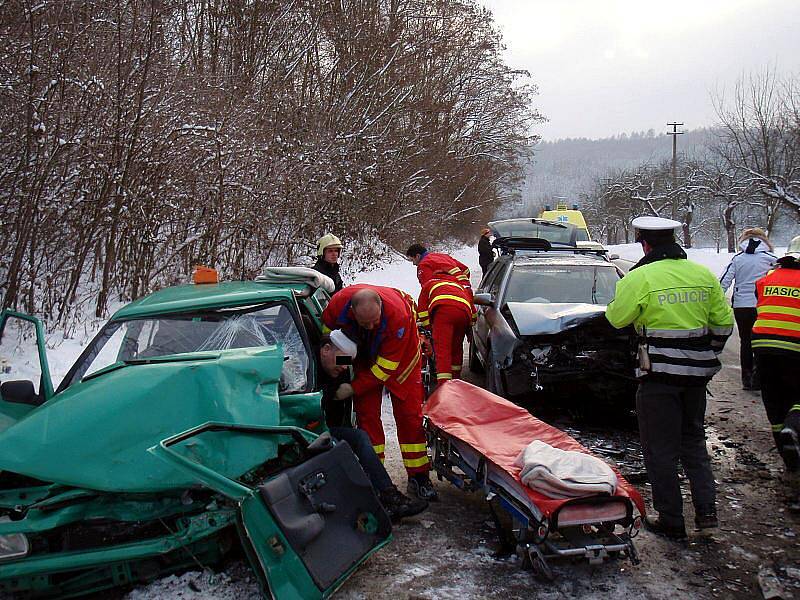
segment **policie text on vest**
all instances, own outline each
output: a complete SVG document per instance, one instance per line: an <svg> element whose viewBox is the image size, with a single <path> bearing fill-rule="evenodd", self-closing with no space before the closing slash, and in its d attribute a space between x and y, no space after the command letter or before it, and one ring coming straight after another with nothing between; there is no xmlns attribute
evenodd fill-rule
<svg viewBox="0 0 800 600"><path fill-rule="evenodd" d="M691 290L689 291L677 292L659 293L657 297L659 305L670 304L699 303L705 303L709 301L709 292L706 290Z"/></svg>

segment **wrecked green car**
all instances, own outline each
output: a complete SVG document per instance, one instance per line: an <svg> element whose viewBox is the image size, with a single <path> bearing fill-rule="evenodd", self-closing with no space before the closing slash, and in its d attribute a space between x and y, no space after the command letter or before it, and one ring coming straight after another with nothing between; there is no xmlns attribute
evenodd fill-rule
<svg viewBox="0 0 800 600"><path fill-rule="evenodd" d="M283 269L258 281L169 287L125 306L110 318L54 391L45 353L42 323L33 317L5 310L0 318L0 341L29 326L38 346L36 375L20 381L19 370L0 375L0 590L18 597L68 597L151 580L171 572L217 564L238 540L267 598L327 598L371 554L391 539L391 524L348 445L331 443L325 425L317 383L315 345L321 333L320 315L328 299L324 280L303 269Z"/></svg>

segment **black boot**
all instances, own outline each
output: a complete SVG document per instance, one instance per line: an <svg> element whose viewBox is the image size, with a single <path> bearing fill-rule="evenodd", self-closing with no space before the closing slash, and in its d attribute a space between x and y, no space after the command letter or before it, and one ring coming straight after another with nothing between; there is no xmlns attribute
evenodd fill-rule
<svg viewBox="0 0 800 600"><path fill-rule="evenodd" d="M405 517L413 516L422 512L429 506L427 500L409 498L400 492L396 486L391 487L381 491L379 495L381 503L392 521L396 522Z"/></svg>
<svg viewBox="0 0 800 600"><path fill-rule="evenodd" d="M669 539L678 540L686 539L687 535L684 524L669 524L665 522L660 517L646 516L644 522L644 528L651 532Z"/></svg>
<svg viewBox="0 0 800 600"><path fill-rule="evenodd" d="M794 472L800 470L800 441L796 430L790 426L784 426L779 435L779 442L778 446L782 457L786 466L787 471ZM791 411L789 414L792 415Z"/></svg>
<svg viewBox="0 0 800 600"><path fill-rule="evenodd" d="M742 390L753 390L752 380L753 376L752 372L748 371L742 370Z"/></svg>
<svg viewBox="0 0 800 600"><path fill-rule="evenodd" d="M784 490L786 504L790 512L795 513L800 512L800 472L796 471L787 471L784 475L785 492Z"/></svg>
<svg viewBox="0 0 800 600"><path fill-rule="evenodd" d="M712 503L707 505L700 505L695 507L695 524L698 530L717 528L719 524L715 507Z"/></svg>
<svg viewBox="0 0 800 600"><path fill-rule="evenodd" d="M408 491L410 495L429 501L434 501L438 500L438 494L433 486L428 473L418 473L408 478Z"/></svg>
<svg viewBox="0 0 800 600"><path fill-rule="evenodd" d="M760 376L758 369L754 369L754 370L751 376L751 389L754 391L758 391L761 389Z"/></svg>

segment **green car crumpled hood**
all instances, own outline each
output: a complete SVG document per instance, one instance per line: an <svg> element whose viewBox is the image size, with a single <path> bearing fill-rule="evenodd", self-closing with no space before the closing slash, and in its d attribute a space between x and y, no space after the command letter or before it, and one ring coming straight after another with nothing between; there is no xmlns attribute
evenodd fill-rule
<svg viewBox="0 0 800 600"><path fill-rule="evenodd" d="M281 425L281 414L278 387L284 355L280 346L226 351L178 360L125 366L74 384L0 434L0 469L51 482L103 491L124 492L148 492L186 488L198 483L146 450L168 437L209 421L255 425ZM187 456L234 477L274 456L277 450L276 443L258 439L233 439L220 434L195 439L182 450Z"/></svg>

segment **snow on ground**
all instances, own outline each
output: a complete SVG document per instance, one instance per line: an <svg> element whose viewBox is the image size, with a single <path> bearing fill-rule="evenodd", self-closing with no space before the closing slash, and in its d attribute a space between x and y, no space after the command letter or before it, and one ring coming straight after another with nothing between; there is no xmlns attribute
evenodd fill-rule
<svg viewBox="0 0 800 600"><path fill-rule="evenodd" d="M3 380L32 380L38 385L41 369L35 340L33 336L34 329L31 323L14 319L10 321L0 343L0 370L5 369ZM45 343L48 365L54 389L58 387L64 377L84 349L104 324L105 320L90 315L81 320L81 324L74 328L72 335L66 336L63 330L47 331L45 323ZM126 303L117 302L109 309L112 314Z"/></svg>
<svg viewBox="0 0 800 600"><path fill-rule="evenodd" d="M95 319L87 319L84 327L73 337L65 338L62 331L48 332L46 342L48 349L47 355L54 386L56 387L84 348L104 323ZM346 283L370 283L400 288L417 299L420 289L416 276L416 267L395 252L392 261L380 268L359 273ZM6 338L0 346L0 364L4 359L12 370L6 374L8 379L38 379L38 360L34 344L29 340L20 340L18 336L13 335ZM733 255L723 252L717 253L715 248L694 248L687 251L689 258L707 266L716 275L720 276ZM468 266L471 270L473 287L478 287L481 277L476 246L466 246L450 251L453 256ZM618 254L623 258L636 261L643 257L640 244L623 244L608 247L610 252ZM785 248L776 249L777 256L783 255Z"/></svg>
<svg viewBox="0 0 800 600"><path fill-rule="evenodd" d="M103 325L103 321L87 318L86 323L74 337L65 338L63 331L48 332L46 336L47 356L54 386L56 389L63 377L89 342ZM21 339L19 335L5 336L0 347L0 365L10 369L2 379L27 379L39 382L39 362L34 343L29 339ZM417 298L421 290L416 275L416 267L398 253L392 253L393 260L380 268L361 272L345 283L369 283L399 288ZM718 252L713 248L694 248L687 251L689 258L706 266L718 276L722 273L733 255L725 252ZM445 249L453 256L471 269L473 287L477 287L481 278L481 270L478 264L478 255L475 245ZM388 455L399 455L390 404L385 403L383 411L387 427ZM643 255L640 244L609 245L609 252L637 262ZM775 253L781 257L786 249L780 247ZM113 309L121 308L121 304Z"/></svg>
<svg viewBox="0 0 800 600"><path fill-rule="evenodd" d="M223 573L216 574L206 571L195 571L176 576L170 576L133 590L125 597L129 600L161 599L172 600L187 598L198 600L259 597L258 587L252 575L243 563L237 561ZM50 332L47 337L48 357L55 386L103 323L95 321L93 325L74 338L65 339L61 332ZM401 288L416 298L420 290L414 265L396 254L394 260L379 269L362 272L346 283L371 283ZM0 348L0 361L4 358L10 363L22 364L22 368L3 377L21 378L35 370L34 365L38 364L33 344L4 343ZM403 471L390 402L385 400L382 413L387 441L387 468L400 486ZM436 597L477 597L482 595L484 581L473 581L467 576L459 582L452 581L433 588ZM724 252L718 253L712 248L688 249L689 258L705 265L717 275L721 274L732 255ZM462 553L454 560L460 563L460 571L465 575L486 561L493 562L488 568L494 570L505 568L501 562L486 555L485 548L478 546L475 551L466 555ZM481 274L476 247L461 247L449 253L471 268L473 286L477 287ZM404 579L418 578L417 569L437 569L435 564L407 565L406 571L398 567L387 584L395 587ZM639 244L626 244L609 247L610 252L619 254L623 258L636 261L643 255ZM637 597L636 592L615 581L610 587L614 598ZM554 591L556 597L569 591L562 589ZM346 589L341 595L351 597ZM357 593L352 597L363 597Z"/></svg>
<svg viewBox="0 0 800 600"><path fill-rule="evenodd" d="M416 267L410 262L397 255L392 262L380 268L360 273L346 283L369 283L399 288L418 298L420 287L416 277ZM688 258L709 268L715 275L720 276L733 256L725 251L717 252L716 248L692 248L687 250ZM464 246L449 253L471 269L473 287L477 288L481 278L481 270L478 263L477 247ZM643 254L641 245L636 243L607 246L610 254L617 254L621 257L635 262L642 258ZM776 248L776 256L782 256L785 252L785 248Z"/></svg>
<svg viewBox="0 0 800 600"><path fill-rule="evenodd" d="M128 600L154 600L158 599L203 600L257 600L263 598L255 577L243 563L236 563L225 572L215 573L210 570L188 572L179 576L173 575L162 578L147 585L136 588L125 597Z"/></svg>
<svg viewBox="0 0 800 600"><path fill-rule="evenodd" d="M692 248L686 250L689 259L704 265L710 269L716 276L721 276L726 267L734 255L723 251L717 252L716 248ZM624 244L607 246L610 253L616 253L622 258L630 260L637 261L643 257L643 252L640 244L632 243L630 244ZM786 248L782 247L775 250L775 255L780 257L785 254Z"/></svg>
<svg viewBox="0 0 800 600"><path fill-rule="evenodd" d="M0 344L0 362L6 370L4 379L17 380L30 380L38 383L41 371L35 340L32 335L34 330L26 321L24 324L14 321L9 324ZM46 335L47 358L53 384L56 389L64 376L96 332L96 330L90 330L83 336L66 339L61 331L56 331ZM97 322L97 330L101 323Z"/></svg>
<svg viewBox="0 0 800 600"><path fill-rule="evenodd" d="M416 276L416 267L409 261L404 258L397 256L392 262L380 268L360 273L352 280L345 283L368 283L398 288L408 293L416 299L420 292L420 286ZM481 278L481 271L478 261L477 247L464 246L448 253L469 267L472 275L471 281L473 286L477 287Z"/></svg>

